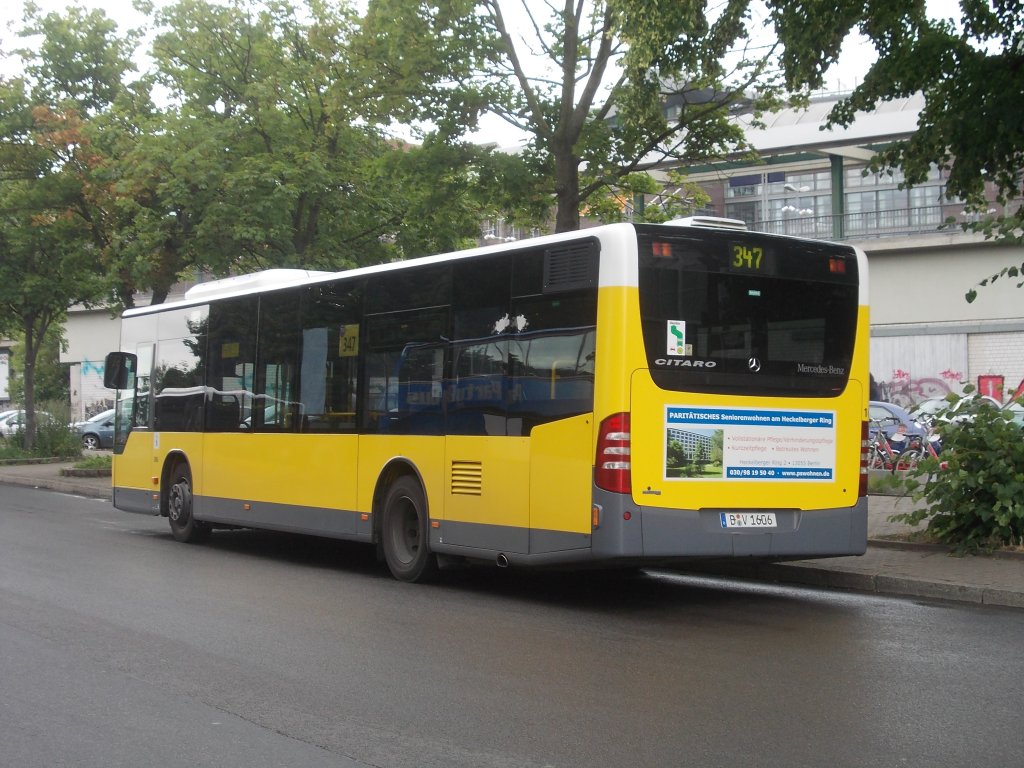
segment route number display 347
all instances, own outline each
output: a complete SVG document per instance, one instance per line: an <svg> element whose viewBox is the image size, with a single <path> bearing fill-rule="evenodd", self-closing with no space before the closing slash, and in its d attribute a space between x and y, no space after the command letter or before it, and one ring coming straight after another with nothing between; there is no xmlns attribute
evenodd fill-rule
<svg viewBox="0 0 1024 768"><path fill-rule="evenodd" d="M775 513L721 513L720 517L722 528L773 528L777 527L776 517Z"/></svg>

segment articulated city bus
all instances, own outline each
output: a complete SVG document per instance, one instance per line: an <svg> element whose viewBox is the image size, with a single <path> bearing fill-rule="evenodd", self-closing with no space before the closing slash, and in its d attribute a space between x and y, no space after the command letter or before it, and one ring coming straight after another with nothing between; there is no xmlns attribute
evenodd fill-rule
<svg viewBox="0 0 1024 768"><path fill-rule="evenodd" d="M869 336L866 257L855 247L748 232L724 220L689 220L665 225L621 224L337 273L275 270L200 284L178 301L123 313L120 350L107 357L106 384L118 390L113 481L114 505L123 510L167 516L175 539L197 542L217 528L250 527L349 539L377 545L395 577L413 582L435 575L439 558L511 565L641 565L713 557L799 558L861 554L866 549L866 446Z"/></svg>

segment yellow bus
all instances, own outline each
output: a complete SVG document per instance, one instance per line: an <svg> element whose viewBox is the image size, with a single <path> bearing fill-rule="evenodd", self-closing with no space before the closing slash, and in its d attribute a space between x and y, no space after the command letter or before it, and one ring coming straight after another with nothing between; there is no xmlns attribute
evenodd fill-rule
<svg viewBox="0 0 1024 768"><path fill-rule="evenodd" d="M866 547L866 464L869 329L865 255L854 247L744 231L728 220L700 219L662 225L619 224L337 273L274 270L199 284L175 302L123 313L120 350L107 357L104 383L117 390L113 501L121 510L167 516L176 540L198 542L216 528L250 527L356 540L377 545L394 577L412 582L433 576L445 562L486 561L502 566L658 564L713 557L799 558L862 554Z"/></svg>

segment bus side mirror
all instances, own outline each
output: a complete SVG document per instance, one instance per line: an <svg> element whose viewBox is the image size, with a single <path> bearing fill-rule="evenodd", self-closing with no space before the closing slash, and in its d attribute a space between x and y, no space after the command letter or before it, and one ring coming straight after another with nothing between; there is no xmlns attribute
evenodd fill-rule
<svg viewBox="0 0 1024 768"><path fill-rule="evenodd" d="M105 388L124 390L134 385L134 379L137 369L137 355L123 352L112 352L105 357L104 384Z"/></svg>

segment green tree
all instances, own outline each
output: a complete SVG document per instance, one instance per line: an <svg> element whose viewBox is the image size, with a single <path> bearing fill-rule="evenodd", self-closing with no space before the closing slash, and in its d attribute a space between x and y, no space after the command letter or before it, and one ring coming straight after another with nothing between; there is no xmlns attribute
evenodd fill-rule
<svg viewBox="0 0 1024 768"><path fill-rule="evenodd" d="M61 337L61 328L57 326L50 328L38 348L35 366L35 403L64 403L69 401L70 395L69 367L61 363L59 357L63 341ZM14 377L11 382L10 393L13 402L24 402L25 397L22 377ZM15 360L23 354L23 349L17 344L13 350L13 356Z"/></svg>
<svg viewBox="0 0 1024 768"><path fill-rule="evenodd" d="M62 319L71 304L96 300L103 288L87 223L77 212L81 189L76 173L65 170L74 163L79 124L73 114L57 114L44 107L33 108L22 81L0 82L0 133L6 140L0 167L0 275L0 331L18 336L23 344L22 365L25 408L28 412L25 448L32 450L35 432L36 362L44 341Z"/></svg>
<svg viewBox="0 0 1024 768"><path fill-rule="evenodd" d="M131 306L135 290L152 288L158 297L161 290L159 269L156 276L125 264L124 253L136 246L136 230L146 219L139 215L140 202L152 198L151 190L138 191L131 164L120 162L146 129L160 131L150 123L155 110L148 91L152 84L145 78L130 80L135 69L132 58L142 34L137 30L123 31L101 11L71 5L62 12L44 13L33 3L26 3L24 22L18 34L34 43L16 50L33 103L74 115L78 121L73 139L76 151L61 170L70 178L78 176L79 194L67 202L84 222L92 242L92 256L108 270L111 284L108 293L125 306ZM145 260L148 265L157 260L150 258Z"/></svg>
<svg viewBox="0 0 1024 768"><path fill-rule="evenodd" d="M737 109L759 109L775 104L777 77L769 51L743 50L750 38L749 0L729 0L713 8L700 0L686 0L666 5L637 0L612 0L544 5L550 15L543 19L524 3L525 18L512 21L500 0L444 0L426 5L394 0L371 0L363 27L366 61L378 63L377 89L409 119L432 120L444 136L475 128L480 115L489 111L530 135L520 159L534 179L534 198L542 192L555 203L557 231L577 230L584 205L600 213L607 207L597 197L626 198L647 191L649 182L637 173L655 161L678 160L681 164L706 159L746 146L741 130L727 118ZM672 118L665 118L664 104L673 106Z"/></svg>
<svg viewBox="0 0 1024 768"><path fill-rule="evenodd" d="M361 125L347 86L345 54L351 16L343 5L336 13L315 2L300 12L286 1L260 4L238 0L224 4L185 0L157 11L153 19L158 31L152 50L158 80L174 101L167 113L165 137L151 137L159 159L152 167L168 221L152 221L153 231L171 230L191 256L181 261L195 263L220 274L278 266L334 268L382 258L378 224L369 222L361 194L373 162L389 147L371 126Z"/></svg>
<svg viewBox="0 0 1024 768"><path fill-rule="evenodd" d="M724 457L724 432L721 430L715 430L712 434L712 441L709 459L712 464L722 465Z"/></svg>
<svg viewBox="0 0 1024 768"><path fill-rule="evenodd" d="M681 443L676 440L670 440L667 447L666 463L669 468L682 468L690 461Z"/></svg>
<svg viewBox="0 0 1024 768"><path fill-rule="evenodd" d="M0 263L0 328L17 336L22 342L24 405L28 412L25 448L32 450L36 433L35 415L37 364L46 339L59 337L58 325L70 304L96 301L103 293L98 235L103 229L101 217L86 203L87 178L97 156L85 129L90 117L100 113L119 92L121 79L130 68L131 42L116 38L114 25L100 12L71 7L63 14L43 14L37 6L28 3L20 35L33 39L34 46L17 51L24 65L22 77L0 80L0 250L5 255Z"/></svg>
<svg viewBox="0 0 1024 768"><path fill-rule="evenodd" d="M710 462L709 447L702 442L697 445L695 450L694 463L696 465L698 474L703 473L704 469Z"/></svg>
<svg viewBox="0 0 1024 768"><path fill-rule="evenodd" d="M82 116L98 113L108 108L122 92L125 75L134 69L131 58L140 37L139 31L119 32L116 23L99 10L89 10L71 2L63 12L45 12L30 0L24 4L24 24L18 32L19 37L30 39L34 45L14 51L23 62L26 79L33 84L33 96L40 104L73 104Z"/></svg>
<svg viewBox="0 0 1024 768"><path fill-rule="evenodd" d="M269 2L185 0L157 11L153 20L159 32L152 45L157 79L174 100L163 132L147 137L132 165L154 175L161 207L153 207L146 235L152 242L172 242L189 253L178 263L199 265L218 274L282 266L334 269L370 264L461 246L478 233L481 210L473 196L484 157L469 148L431 141L415 147L389 137L390 117L383 102L368 91L352 51L355 17L346 4Z"/></svg>
<svg viewBox="0 0 1024 768"><path fill-rule="evenodd" d="M856 29L872 40L879 57L852 95L835 106L828 124L848 126L858 110L869 111L879 102L923 92L925 103L913 137L891 144L874 158L871 169L901 167L908 185L924 182L932 165L948 171L947 197L960 198L985 216L979 222L965 225L988 236L1024 243L1024 187L1020 170L1024 169L1024 4L1021 0L961 1L958 20L930 17L926 4L917 0L769 0L773 19L785 49L783 62L789 86L817 88L852 30ZM1019 277L1024 265L1006 268L982 283L1004 276ZM988 215L990 189L1003 210ZM972 290L967 299L972 302L977 292Z"/></svg>

